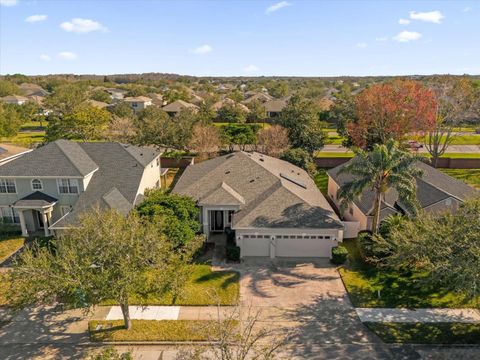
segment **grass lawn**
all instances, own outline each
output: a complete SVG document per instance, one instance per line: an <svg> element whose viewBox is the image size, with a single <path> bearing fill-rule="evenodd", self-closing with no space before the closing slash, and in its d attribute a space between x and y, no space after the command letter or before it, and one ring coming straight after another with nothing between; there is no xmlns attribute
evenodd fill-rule
<svg viewBox="0 0 480 360"><path fill-rule="evenodd" d="M239 281L240 277L239 273L232 271L212 271L210 265L204 264L194 264L192 266L190 278L186 283L183 290L183 294L175 300L170 292L162 295L155 293L146 294L145 298L137 294L130 294L130 305L188 305L192 306L209 305L217 305L216 295L221 305L237 305L239 298ZM116 301L105 301L101 305L117 305Z"/></svg>
<svg viewBox="0 0 480 360"><path fill-rule="evenodd" d="M448 158L480 158L480 152L476 153L446 153L441 157Z"/></svg>
<svg viewBox="0 0 480 360"><path fill-rule="evenodd" d="M0 273L0 307L3 306L8 306L9 304L8 300L7 299L7 294L10 288L11 282L9 274L5 272L1 272L3 273Z"/></svg>
<svg viewBox="0 0 480 360"><path fill-rule="evenodd" d="M327 169L321 168L317 169L317 173L314 178L315 183L319 189L322 193L322 194L326 196L328 191L328 176L326 172Z"/></svg>
<svg viewBox="0 0 480 360"><path fill-rule="evenodd" d="M453 145L480 145L480 134L476 134L470 133L472 134L468 134L462 135L452 134L450 144ZM424 143L425 138L421 136L410 136L409 139L418 141L420 143Z"/></svg>
<svg viewBox="0 0 480 360"><path fill-rule="evenodd" d="M34 132L21 132L16 135L16 136L8 138L2 137L4 138L0 138L0 141L4 142L13 143L11 144L27 147L31 144L34 143L40 143L44 141L45 133L44 131L36 131Z"/></svg>
<svg viewBox="0 0 480 360"><path fill-rule="evenodd" d="M17 236L10 236L8 237L0 237L0 264L4 261L24 245L24 243L25 239L21 237Z"/></svg>
<svg viewBox="0 0 480 360"><path fill-rule="evenodd" d="M354 155L354 153L349 151L345 152L333 152L319 151L315 153L315 157L320 158L352 158Z"/></svg>
<svg viewBox="0 0 480 360"><path fill-rule="evenodd" d="M453 177L463 181L468 184L479 189L480 189L480 169L439 169L443 172Z"/></svg>
<svg viewBox="0 0 480 360"><path fill-rule="evenodd" d="M382 307L393 308L397 307L418 308L436 308L440 307L449 308L468 308L480 306L480 297L476 300L472 300L467 302L461 294L451 292L435 287L428 287L423 284L422 280L428 274L411 272L402 274L391 270L382 270L366 265L361 261L358 249L355 240L344 240L343 245L346 246L349 252L349 265L339 269L341 276L349 295L352 304L356 307ZM378 290L380 290L380 299L378 296Z"/></svg>
<svg viewBox="0 0 480 360"><path fill-rule="evenodd" d="M379 336L385 343L402 343L425 344L480 344L480 324L450 323L382 323L366 322L365 324L368 328Z"/></svg>
<svg viewBox="0 0 480 360"><path fill-rule="evenodd" d="M114 321L89 321L89 330L91 340L96 342L107 341L116 341L120 342L131 341L203 341L210 340L216 337L212 332L212 326L215 325L216 320L162 320L158 321L152 320L132 320L132 328L129 330L124 329L123 320L118 320ZM100 325L103 329L96 329Z"/></svg>
<svg viewBox="0 0 480 360"><path fill-rule="evenodd" d="M165 189L171 190L180 177L184 170L185 169L174 168L170 168L167 173L166 176L166 182L167 183L163 184Z"/></svg>

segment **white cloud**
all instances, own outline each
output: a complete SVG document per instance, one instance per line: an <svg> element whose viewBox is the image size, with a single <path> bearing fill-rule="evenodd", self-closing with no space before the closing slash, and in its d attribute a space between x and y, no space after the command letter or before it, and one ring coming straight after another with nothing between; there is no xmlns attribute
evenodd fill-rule
<svg viewBox="0 0 480 360"><path fill-rule="evenodd" d="M95 31L99 31L106 32L108 29L100 23L96 21L89 19L75 18L70 21L64 22L59 25L64 30L68 32L83 33L87 33Z"/></svg>
<svg viewBox="0 0 480 360"><path fill-rule="evenodd" d="M410 24L411 21L410 20L401 18L402 19L399 19L398 23L401 25L406 25Z"/></svg>
<svg viewBox="0 0 480 360"><path fill-rule="evenodd" d="M259 69L258 67L252 64L247 66L243 69L243 70L248 73L252 73L258 71Z"/></svg>
<svg viewBox="0 0 480 360"><path fill-rule="evenodd" d="M388 41L388 37L386 36L381 36L383 37L379 37L375 38L375 41L379 42L383 42Z"/></svg>
<svg viewBox="0 0 480 360"><path fill-rule="evenodd" d="M39 22L44 21L47 19L47 15L40 15L36 14L38 15L32 15L26 18L25 21L31 23Z"/></svg>
<svg viewBox="0 0 480 360"><path fill-rule="evenodd" d="M67 60L73 60L77 58L78 57L77 54L76 54L72 52L61 52L57 55L60 59Z"/></svg>
<svg viewBox="0 0 480 360"><path fill-rule="evenodd" d="M193 50L193 53L200 54L206 54L212 51L213 49L210 45L206 44L205 44L198 47Z"/></svg>
<svg viewBox="0 0 480 360"><path fill-rule="evenodd" d="M440 11L436 10L435 11L427 12L421 12L411 11L410 14L410 19L414 20L418 20L422 21L435 23L440 24L441 20L445 18L441 13Z"/></svg>
<svg viewBox="0 0 480 360"><path fill-rule="evenodd" d="M45 54L41 54L40 57L41 60L46 61L50 61L51 59L51 57L49 55Z"/></svg>
<svg viewBox="0 0 480 360"><path fill-rule="evenodd" d="M265 12L267 14L269 14L285 7L291 6L291 3L290 3L286 1L282 1L277 3L276 3L268 7Z"/></svg>
<svg viewBox="0 0 480 360"><path fill-rule="evenodd" d="M368 44L364 42L359 42L361 43L357 43L356 46L358 48L365 48L369 45Z"/></svg>
<svg viewBox="0 0 480 360"><path fill-rule="evenodd" d="M15 6L18 2L18 0L0 0L0 5L3 6Z"/></svg>
<svg viewBox="0 0 480 360"><path fill-rule="evenodd" d="M422 36L422 34L417 32L407 31L403 31L393 37L393 39L399 42L407 42L417 40Z"/></svg>

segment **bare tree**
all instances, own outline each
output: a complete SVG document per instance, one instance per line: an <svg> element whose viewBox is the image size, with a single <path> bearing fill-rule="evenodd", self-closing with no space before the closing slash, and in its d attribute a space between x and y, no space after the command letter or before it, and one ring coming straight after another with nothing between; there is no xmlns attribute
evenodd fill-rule
<svg viewBox="0 0 480 360"><path fill-rule="evenodd" d="M278 157L282 153L289 148L288 130L278 124L273 126L260 130L258 136L258 147L260 151L268 155Z"/></svg>
<svg viewBox="0 0 480 360"><path fill-rule="evenodd" d="M190 149L198 153L200 157L205 159L217 153L221 146L221 138L218 130L215 126L205 125L201 125L199 124L195 126L194 125L192 137L190 143Z"/></svg>
<svg viewBox="0 0 480 360"><path fill-rule="evenodd" d="M108 140L113 141L124 143L130 143L134 138L136 134L136 128L133 119L129 117L120 117L114 116L110 122L105 136Z"/></svg>

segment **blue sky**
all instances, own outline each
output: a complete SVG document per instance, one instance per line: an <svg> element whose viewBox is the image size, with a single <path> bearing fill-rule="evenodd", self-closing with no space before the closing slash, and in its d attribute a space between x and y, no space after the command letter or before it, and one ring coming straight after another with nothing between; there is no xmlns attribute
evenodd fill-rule
<svg viewBox="0 0 480 360"><path fill-rule="evenodd" d="M257 75L302 76L431 74L435 73L480 74L480 1L260 1L248 0L234 1L100 0L96 1L84 0L0 0L0 73L48 74L53 73L101 74L157 72L212 76Z"/></svg>

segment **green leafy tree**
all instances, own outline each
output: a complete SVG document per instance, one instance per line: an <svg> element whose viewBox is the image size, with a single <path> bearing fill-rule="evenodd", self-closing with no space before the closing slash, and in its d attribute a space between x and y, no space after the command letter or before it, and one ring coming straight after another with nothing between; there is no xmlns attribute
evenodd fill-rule
<svg viewBox="0 0 480 360"><path fill-rule="evenodd" d="M257 133L260 127L255 124L228 124L221 127L222 138L224 143L229 146L229 150L233 152L235 145L238 145L243 151L246 147L246 145L256 144L257 140Z"/></svg>
<svg viewBox="0 0 480 360"><path fill-rule="evenodd" d="M296 95L289 100L287 105L282 111L278 123L288 130L291 146L297 148L303 148L311 154L323 147L327 135L323 132L324 123L319 120L319 110L311 100L306 100Z"/></svg>
<svg viewBox="0 0 480 360"><path fill-rule="evenodd" d="M0 80L0 97L4 97L5 96L19 94L20 92L20 88L14 83L10 81L6 80Z"/></svg>
<svg viewBox="0 0 480 360"><path fill-rule="evenodd" d="M0 103L0 137L11 137L16 135L19 131L22 124L22 120L14 107L10 106L7 104Z"/></svg>
<svg viewBox="0 0 480 360"><path fill-rule="evenodd" d="M231 104L227 103L221 107L218 111L217 116L218 114L218 118L221 122L236 123L245 123L247 114L241 107L235 104Z"/></svg>
<svg viewBox="0 0 480 360"><path fill-rule="evenodd" d="M28 101L20 105L11 104L11 106L13 106L17 112L22 122L26 122L31 121L36 119L36 115L39 113L40 109L38 105L34 102L32 101Z"/></svg>
<svg viewBox="0 0 480 360"><path fill-rule="evenodd" d="M162 190L151 190L146 195L146 199L137 207L137 212L143 217L147 217L153 221L154 219L161 224L162 232L172 243L175 248L186 246L190 242L194 240L196 235L200 231L199 215L199 211L194 200L186 196L168 193Z"/></svg>
<svg viewBox="0 0 480 360"><path fill-rule="evenodd" d="M106 103L111 103L111 98L109 94L105 91L101 90L94 90L90 95L90 99Z"/></svg>
<svg viewBox="0 0 480 360"><path fill-rule="evenodd" d="M114 105L110 107L109 106L109 111L114 115L117 117L124 118L133 118L134 116L134 112L128 103L121 101Z"/></svg>
<svg viewBox="0 0 480 360"><path fill-rule="evenodd" d="M80 107L78 107L74 113L62 117L56 116L51 116L46 130L46 137L47 141L53 141L60 138L69 139L75 139L84 141L101 139L107 130L111 115L108 111L84 104Z"/></svg>
<svg viewBox="0 0 480 360"><path fill-rule="evenodd" d="M270 95L276 98L279 98L287 96L289 92L289 87L287 82L283 81L273 81L273 82L269 84L268 83L266 87Z"/></svg>
<svg viewBox="0 0 480 360"><path fill-rule="evenodd" d="M304 149L296 148L285 150L280 157L281 159L289 162L305 170L312 176L314 176L316 172L316 166L311 155Z"/></svg>
<svg viewBox="0 0 480 360"><path fill-rule="evenodd" d="M46 98L45 103L45 107L50 108L54 110L60 114L64 116L73 114L88 98L87 89L87 85L83 83L68 83L55 87L54 92Z"/></svg>
<svg viewBox="0 0 480 360"><path fill-rule="evenodd" d="M416 177L421 177L422 171L414 166L416 161L421 161L419 157L412 154L399 148L397 143L393 140L389 140L386 144L375 144L371 152L366 152L362 150L358 150L355 157L340 170L339 174L344 173L353 175L353 180L344 183L337 192L337 196L340 201L342 210L343 210L366 190L370 189L374 192L372 229L373 233L379 232L381 205L386 192L391 188L395 189L398 192L399 200L412 213L416 213L417 209L416 188Z"/></svg>
<svg viewBox="0 0 480 360"><path fill-rule="evenodd" d="M399 225L392 228L382 245L390 249L391 256L385 259L384 265L402 270L411 269L428 273L428 275L423 281L429 285L454 291L466 296L465 300L475 299L479 300L480 286L480 198L472 198L460 206L456 213L447 212L440 214L423 214L414 218L406 220Z"/></svg>
<svg viewBox="0 0 480 360"><path fill-rule="evenodd" d="M179 278L185 280L186 268L200 242L190 242L188 247L176 250L171 241L165 237L158 223L147 221L134 213L126 217L113 210L103 211L93 208L89 213L81 216L78 226L66 230L53 242L55 251L51 252L48 248L35 246L25 249L15 262L12 275L12 286L9 296L16 305L39 304L50 304L56 301L75 307L86 308L97 305L107 300L114 300L121 306L126 328L131 329L129 307L131 294L136 293L140 301L144 301L142 295L154 291L161 294L169 291Z"/></svg>
<svg viewBox="0 0 480 360"><path fill-rule="evenodd" d="M267 117L265 108L263 104L259 101L257 100L253 100L255 101L252 101L247 105L250 110L250 111L247 115L247 121L251 123L256 123L263 122L266 118Z"/></svg>

